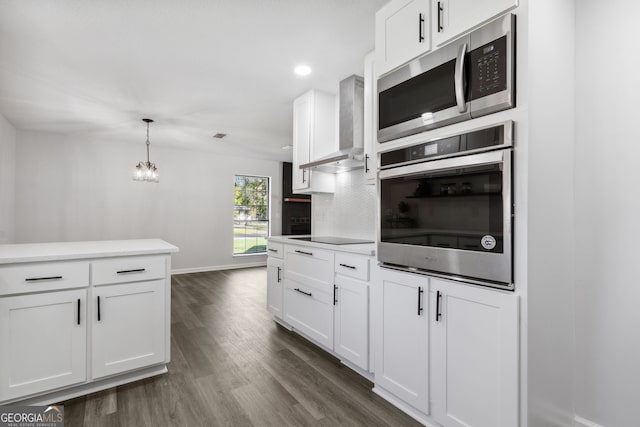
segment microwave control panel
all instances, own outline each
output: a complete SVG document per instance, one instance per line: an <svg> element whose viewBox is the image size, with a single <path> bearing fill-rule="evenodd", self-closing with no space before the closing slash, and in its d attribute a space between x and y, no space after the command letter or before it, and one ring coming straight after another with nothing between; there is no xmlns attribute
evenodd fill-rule
<svg viewBox="0 0 640 427"><path fill-rule="evenodd" d="M467 59L470 70L470 74L469 95L471 100L480 98L489 95L503 91L507 89L507 38L504 36L469 52Z"/></svg>

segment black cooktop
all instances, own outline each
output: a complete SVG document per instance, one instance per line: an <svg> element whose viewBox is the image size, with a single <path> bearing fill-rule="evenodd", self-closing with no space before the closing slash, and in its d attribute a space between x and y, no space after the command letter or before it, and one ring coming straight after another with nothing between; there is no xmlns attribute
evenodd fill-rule
<svg viewBox="0 0 640 427"><path fill-rule="evenodd" d="M292 237L289 239L296 240L300 240L321 243L337 245L359 244L374 243L373 241L356 239L339 237L325 236L310 236L308 237Z"/></svg>

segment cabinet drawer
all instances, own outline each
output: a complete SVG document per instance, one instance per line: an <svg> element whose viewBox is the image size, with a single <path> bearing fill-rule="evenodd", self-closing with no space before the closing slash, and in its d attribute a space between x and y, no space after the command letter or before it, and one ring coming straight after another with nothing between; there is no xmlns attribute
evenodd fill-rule
<svg viewBox="0 0 640 427"><path fill-rule="evenodd" d="M369 281L369 260L367 257L344 253L336 253L335 258L335 272L338 274L355 278L365 281Z"/></svg>
<svg viewBox="0 0 640 427"><path fill-rule="evenodd" d="M313 286L326 291L330 293L333 286L334 266L334 253L331 251L324 250L313 247L287 245L285 248L285 278L291 279L308 286Z"/></svg>
<svg viewBox="0 0 640 427"><path fill-rule="evenodd" d="M166 274L166 260L165 256L142 256L140 257L127 257L99 260L92 262L91 276L92 284L97 285L143 281L165 278Z"/></svg>
<svg viewBox="0 0 640 427"><path fill-rule="evenodd" d="M0 295L4 295L20 293L28 293L72 288L87 287L89 282L89 262L85 261L75 261L73 262L52 262L13 264L0 266Z"/></svg>
<svg viewBox="0 0 640 427"><path fill-rule="evenodd" d="M278 258L282 259L284 256L284 245L281 243L277 243L268 241L267 244L267 255L271 257Z"/></svg>
<svg viewBox="0 0 640 427"><path fill-rule="evenodd" d="M307 286L285 278L285 321L298 330L322 345L330 349L333 349L333 297L332 293L321 290L312 286Z"/></svg>

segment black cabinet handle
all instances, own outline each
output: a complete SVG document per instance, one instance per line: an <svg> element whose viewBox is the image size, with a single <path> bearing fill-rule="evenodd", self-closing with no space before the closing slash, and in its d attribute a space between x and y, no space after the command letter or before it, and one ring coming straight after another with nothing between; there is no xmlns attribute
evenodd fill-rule
<svg viewBox="0 0 640 427"><path fill-rule="evenodd" d="M77 325L80 325L80 318L81 304L81 300L79 299L77 299Z"/></svg>
<svg viewBox="0 0 640 427"><path fill-rule="evenodd" d="M310 256L313 256L313 253L299 250L295 250L296 253L302 254Z"/></svg>
<svg viewBox="0 0 640 427"><path fill-rule="evenodd" d="M139 268L141 269L137 269L125 270L117 271L117 274L122 274L137 273L144 272L147 270L144 268Z"/></svg>
<svg viewBox="0 0 640 427"><path fill-rule="evenodd" d="M354 266L349 265L340 263L339 266L355 270L358 269Z"/></svg>
<svg viewBox="0 0 640 427"><path fill-rule="evenodd" d="M422 287L418 287L418 309L417 313L419 317L420 316L423 310L422 303L422 296L424 291L423 291Z"/></svg>
<svg viewBox="0 0 640 427"><path fill-rule="evenodd" d="M97 320L100 321L101 321L101 309L100 300L100 296L97 296Z"/></svg>
<svg viewBox="0 0 640 427"><path fill-rule="evenodd" d="M435 318L436 322L439 322L441 316L440 307L440 303L442 295L440 291L437 291L436 298L436 309Z"/></svg>
<svg viewBox="0 0 640 427"><path fill-rule="evenodd" d="M337 294L338 286L336 285L334 285L334 307L337 303Z"/></svg>
<svg viewBox="0 0 640 427"><path fill-rule="evenodd" d="M299 289L300 288L295 288L294 290L298 292L308 296L311 297L312 295L312 293L308 293Z"/></svg>
<svg viewBox="0 0 640 427"><path fill-rule="evenodd" d="M424 40L424 35L423 31L424 23L424 17L422 13L419 13L419 43L422 43Z"/></svg>
<svg viewBox="0 0 640 427"><path fill-rule="evenodd" d="M63 276L49 276L47 277L42 277L30 278L26 278L25 281L29 282L33 281L52 280L59 280L63 278Z"/></svg>
<svg viewBox="0 0 640 427"><path fill-rule="evenodd" d="M278 250L271 248L269 248L268 251L271 252L277 253L278 251Z"/></svg>
<svg viewBox="0 0 640 427"><path fill-rule="evenodd" d="M443 6L442 2L438 2L437 5L438 10L437 11L437 32L442 32L443 30L443 24L442 26L443 20Z"/></svg>
<svg viewBox="0 0 640 427"><path fill-rule="evenodd" d="M281 281L281 267L277 267L277 282L280 283Z"/></svg>
<svg viewBox="0 0 640 427"><path fill-rule="evenodd" d="M365 154L364 161L365 161L364 163L365 173L368 173L369 171L368 163L369 155L367 154Z"/></svg>

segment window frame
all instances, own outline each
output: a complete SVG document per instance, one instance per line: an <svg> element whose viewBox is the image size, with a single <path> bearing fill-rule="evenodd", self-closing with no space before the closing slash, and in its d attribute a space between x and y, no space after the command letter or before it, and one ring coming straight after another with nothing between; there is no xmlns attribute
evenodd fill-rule
<svg viewBox="0 0 640 427"><path fill-rule="evenodd" d="M250 178L258 178L267 180L267 234L265 238L266 240L271 236L272 210L271 196L272 192L272 176L251 174L234 173L233 186L234 190L237 177ZM235 253L235 233L232 239L232 257L261 256L267 255L266 242L264 252L240 253ZM235 203L234 200L233 209L234 213L232 216L232 233L234 229ZM235 197L235 190L234 195Z"/></svg>

